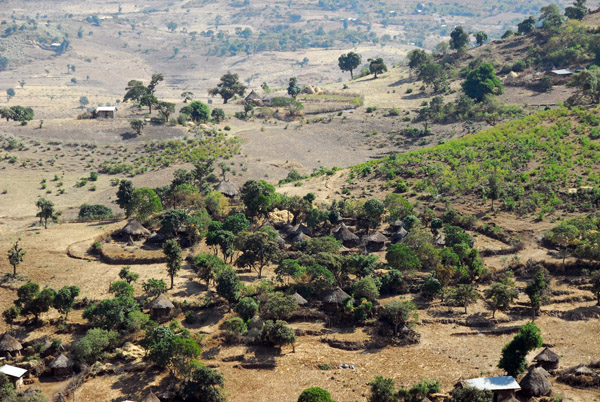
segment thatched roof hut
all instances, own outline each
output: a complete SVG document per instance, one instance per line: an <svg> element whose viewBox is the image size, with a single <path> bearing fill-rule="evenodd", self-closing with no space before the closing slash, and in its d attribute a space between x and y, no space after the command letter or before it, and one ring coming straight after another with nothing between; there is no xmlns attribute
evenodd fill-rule
<svg viewBox="0 0 600 402"><path fill-rule="evenodd" d="M215 189L215 191L216 191L224 195L229 198L234 198L238 196L239 194L239 187L233 183L228 180L224 180L219 183Z"/></svg>
<svg viewBox="0 0 600 402"><path fill-rule="evenodd" d="M595 373L590 368L584 365L580 365L574 371L576 375L592 375Z"/></svg>
<svg viewBox="0 0 600 402"><path fill-rule="evenodd" d="M147 229L138 221L132 218L122 230L121 228L121 234L125 235L129 237L140 238L144 238L149 236L152 233Z"/></svg>
<svg viewBox="0 0 600 402"><path fill-rule="evenodd" d="M161 402L159 398L152 392L150 392L146 394L146 396L139 402Z"/></svg>
<svg viewBox="0 0 600 402"><path fill-rule="evenodd" d="M157 320L168 319L170 316L175 306L173 304L167 297L165 294L161 294L153 300L150 304L150 315L152 319Z"/></svg>
<svg viewBox="0 0 600 402"><path fill-rule="evenodd" d="M529 371L527 375L521 380L520 385L525 395L537 397L549 395L551 391L552 385L548 378L548 374L543 368L537 367L532 367Z"/></svg>
<svg viewBox="0 0 600 402"><path fill-rule="evenodd" d="M337 240L341 241L345 247L352 248L358 246L360 242L360 238L355 234L342 222L333 232L334 236Z"/></svg>
<svg viewBox="0 0 600 402"><path fill-rule="evenodd" d="M12 359L14 357L19 356L23 347L19 341L9 334L5 332L0 338L0 357L4 357L8 359Z"/></svg>
<svg viewBox="0 0 600 402"><path fill-rule="evenodd" d="M384 247L388 240L386 236L379 232L375 232L370 235L363 238L363 242L367 251L371 252L380 250Z"/></svg>
<svg viewBox="0 0 600 402"><path fill-rule="evenodd" d="M540 366L547 370L557 369L559 365L560 356L554 352L550 348L546 348L532 360L538 365L536 366Z"/></svg>
<svg viewBox="0 0 600 402"><path fill-rule="evenodd" d="M64 377L68 376L72 374L72 369L75 363L64 354L60 354L48 367L52 370L54 377Z"/></svg>
<svg viewBox="0 0 600 402"><path fill-rule="evenodd" d="M392 239L392 243L398 243L402 241L409 233L405 228L401 226L396 232L394 232Z"/></svg>
<svg viewBox="0 0 600 402"><path fill-rule="evenodd" d="M258 95L258 93L254 90L253 90L245 97L244 102L247 104L251 103L255 105L256 106L262 106L263 104L262 97Z"/></svg>
<svg viewBox="0 0 600 402"><path fill-rule="evenodd" d="M299 233L293 234L291 235L290 240L291 243L299 243L304 241L308 241L310 238L310 237L306 235L301 231L297 232Z"/></svg>
<svg viewBox="0 0 600 402"><path fill-rule="evenodd" d="M292 295L292 296L296 301L296 302L299 306L303 306L309 303L308 302L308 301L298 293L297 292Z"/></svg>
<svg viewBox="0 0 600 402"><path fill-rule="evenodd" d="M329 291L323 296L322 300L324 304L333 305L337 306L342 305L344 300L351 296L348 294L339 287Z"/></svg>

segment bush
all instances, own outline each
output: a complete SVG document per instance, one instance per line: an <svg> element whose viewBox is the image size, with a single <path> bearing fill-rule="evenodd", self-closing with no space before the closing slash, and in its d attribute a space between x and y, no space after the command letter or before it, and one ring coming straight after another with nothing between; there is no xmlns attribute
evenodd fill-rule
<svg viewBox="0 0 600 402"><path fill-rule="evenodd" d="M297 307L297 303L293 296L283 294L283 293L278 292L270 294L266 302L262 304L260 316L266 320L284 320L288 319Z"/></svg>
<svg viewBox="0 0 600 402"><path fill-rule="evenodd" d="M237 304L234 309L234 310L244 321L248 321L250 319L255 315L258 310L258 304L253 298L249 297L243 297Z"/></svg>
<svg viewBox="0 0 600 402"><path fill-rule="evenodd" d="M462 388L455 388L451 394L453 402L493 402L493 395L492 391L486 390L480 390L476 388L472 387L466 387Z"/></svg>
<svg viewBox="0 0 600 402"><path fill-rule="evenodd" d="M371 277L366 277L352 284L352 290L356 299L364 298L370 301L375 301L379 296L379 291L373 278Z"/></svg>
<svg viewBox="0 0 600 402"><path fill-rule="evenodd" d="M75 342L73 349L75 359L81 362L92 363L98 359L102 352L114 346L119 338L118 332L96 328L93 329L90 329L84 337Z"/></svg>
<svg viewBox="0 0 600 402"><path fill-rule="evenodd" d="M243 335L247 332L247 328L246 325L243 320L239 317L233 317L233 318L226 320L224 325L226 330L227 331L235 335Z"/></svg>
<svg viewBox="0 0 600 402"><path fill-rule="evenodd" d="M322 388L316 387L310 387L312 388L305 389L298 398L298 402L334 402L331 397L330 393Z"/></svg>
<svg viewBox="0 0 600 402"><path fill-rule="evenodd" d="M78 218L82 220L91 220L108 219L114 217L111 209L103 205L97 204L83 204L80 208Z"/></svg>

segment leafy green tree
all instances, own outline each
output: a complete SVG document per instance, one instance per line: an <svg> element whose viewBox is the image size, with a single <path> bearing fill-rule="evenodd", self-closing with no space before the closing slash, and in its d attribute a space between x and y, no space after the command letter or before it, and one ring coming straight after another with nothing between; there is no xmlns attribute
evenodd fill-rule
<svg viewBox="0 0 600 402"><path fill-rule="evenodd" d="M238 302L234 308L234 310L244 321L248 321L257 313L258 309L258 304L253 298L249 297L244 297Z"/></svg>
<svg viewBox="0 0 600 402"><path fill-rule="evenodd" d="M358 300L364 298L372 302L376 301L379 296L379 291L377 285L372 277L366 277L352 284L352 290L354 297Z"/></svg>
<svg viewBox="0 0 600 402"><path fill-rule="evenodd" d="M24 251L22 247L19 246L19 239L15 243L9 250L7 255L10 264L13 268L13 277L16 277L17 271L17 266L22 262L25 255L26 255L26 251Z"/></svg>
<svg viewBox="0 0 600 402"><path fill-rule="evenodd" d="M148 93L153 94L155 93L156 88L158 84L164 80L164 75L161 73L156 73L151 76L151 80L147 88Z"/></svg>
<svg viewBox="0 0 600 402"><path fill-rule="evenodd" d="M119 338L119 334L114 331L99 328L89 329L85 336L75 342L73 346L73 354L76 360L90 364L98 360L102 352L115 346Z"/></svg>
<svg viewBox="0 0 600 402"><path fill-rule="evenodd" d="M130 297L117 297L112 299L105 299L97 303L90 304L83 312L83 318L88 320L93 327L97 327L109 330L127 331L129 326L129 320L133 314L139 312L139 305Z"/></svg>
<svg viewBox="0 0 600 402"><path fill-rule="evenodd" d="M54 298L56 294L55 290L50 288L46 288L41 290L34 299L23 307L22 312L24 315L33 314L35 318L35 321L38 321L41 314L49 311L53 304Z"/></svg>
<svg viewBox="0 0 600 402"><path fill-rule="evenodd" d="M544 239L559 248L562 259L562 264L564 268L566 258L569 254L569 249L578 239L580 235L579 229L574 225L564 222L552 228L552 229L544 235Z"/></svg>
<svg viewBox="0 0 600 402"><path fill-rule="evenodd" d="M416 72L419 77L421 76L421 71L422 67L431 62L431 57L426 51L419 49L415 49L408 52L407 56L408 60L408 65L410 70Z"/></svg>
<svg viewBox="0 0 600 402"><path fill-rule="evenodd" d="M248 180L243 186L241 190L241 198L246 208L247 213L251 218L267 212L274 200L275 191L274 187L263 180L258 181L256 180Z"/></svg>
<svg viewBox="0 0 600 402"><path fill-rule="evenodd" d="M170 117L175 111L175 104L170 102L162 101L157 102L155 105L158 110L164 121L164 122L168 122Z"/></svg>
<svg viewBox="0 0 600 402"><path fill-rule="evenodd" d="M203 253L199 253L194 257L192 267L197 274L200 279L206 282L207 290L209 287L210 281L215 279L220 271L226 267L225 263L218 256L211 254Z"/></svg>
<svg viewBox="0 0 600 402"><path fill-rule="evenodd" d="M4 310L2 314L5 321L8 324L12 327L13 323L17 320L20 314L20 308L17 306L12 306Z"/></svg>
<svg viewBox="0 0 600 402"><path fill-rule="evenodd" d="M476 44L477 42L478 46L482 46L488 39L488 35L484 32L483 31L479 31L475 33Z"/></svg>
<svg viewBox="0 0 600 402"><path fill-rule="evenodd" d="M476 302L479 297L475 287L473 285L465 284L460 284L450 293L449 298L454 301L457 305L465 308L465 314L468 314L468 306Z"/></svg>
<svg viewBox="0 0 600 402"><path fill-rule="evenodd" d="M201 364L194 367L191 372L190 379L185 383L184 390L184 394L196 398L196 400L206 402L225 402L226 399L224 393L224 378L222 374L215 370Z"/></svg>
<svg viewBox="0 0 600 402"><path fill-rule="evenodd" d="M176 22L171 21L166 24L168 31L170 32L174 32L176 29L178 25Z"/></svg>
<svg viewBox="0 0 600 402"><path fill-rule="evenodd" d="M9 59L3 56L0 56L0 71L5 71L8 65Z"/></svg>
<svg viewBox="0 0 600 402"><path fill-rule="evenodd" d="M582 20L584 16L585 16L590 12L586 6L586 0L574 0L573 5L565 8L565 16L570 19L578 20Z"/></svg>
<svg viewBox="0 0 600 402"><path fill-rule="evenodd" d="M466 95L478 101L482 101L486 95L495 95L504 93L502 84L495 74L494 68L491 63L483 63L478 67L468 72L465 80L462 85L462 88Z"/></svg>
<svg viewBox="0 0 600 402"><path fill-rule="evenodd" d="M28 107L18 106L19 105L10 107L11 114L11 118L16 121L20 122L22 126L26 126L29 121L33 120L34 112L32 108Z"/></svg>
<svg viewBox="0 0 600 402"><path fill-rule="evenodd" d="M344 71L349 71L351 74L351 79L353 79L353 71L360 66L362 59L361 55L354 52L350 52L339 56L338 61L338 65L341 71L346 72Z"/></svg>
<svg viewBox="0 0 600 402"><path fill-rule="evenodd" d="M169 239L164 243L163 248L163 252L166 258L167 272L171 279L170 289L173 289L174 283L174 278L178 272L181 268L182 256L182 251L180 245L176 239Z"/></svg>
<svg viewBox="0 0 600 402"><path fill-rule="evenodd" d="M39 294L40 288L38 284L29 280L28 282L20 287L17 291L17 299L14 304L23 310L28 304L32 303Z"/></svg>
<svg viewBox="0 0 600 402"><path fill-rule="evenodd" d="M414 271L420 269L422 265L421 261L413 250L404 243L397 243L389 246L386 253L386 259L389 265L393 268L402 271Z"/></svg>
<svg viewBox="0 0 600 402"><path fill-rule="evenodd" d="M226 116L224 110L220 108L214 108L211 113L211 117L214 118L212 119L218 123L224 120L225 120Z"/></svg>
<svg viewBox="0 0 600 402"><path fill-rule="evenodd" d="M243 253L238 259L238 265L250 267L256 271L258 275L258 279L262 279L262 271L265 266L270 263L275 263L280 260L281 254L278 242L278 235L275 233L270 233L264 230L259 230L253 233L244 232L239 235L237 241L237 248Z"/></svg>
<svg viewBox="0 0 600 402"><path fill-rule="evenodd" d="M525 292L529 298L532 309L532 316L534 317L539 314L542 303L546 296L549 291L550 279L546 277L546 272L543 268L538 270L532 281L528 283L525 289Z"/></svg>
<svg viewBox="0 0 600 402"><path fill-rule="evenodd" d="M600 103L600 67L593 65L587 69L579 72L573 75L573 78L569 85L577 88L578 92L581 97L589 99L592 103L596 104Z"/></svg>
<svg viewBox="0 0 600 402"><path fill-rule="evenodd" d="M501 39L506 39L514 36L515 35L514 31L513 31L509 29L501 36Z"/></svg>
<svg viewBox="0 0 600 402"><path fill-rule="evenodd" d="M446 78L446 74L443 68L440 64L434 62L430 62L422 66L420 70L419 76L427 87L433 86L434 92L438 92L442 91L447 87Z"/></svg>
<svg viewBox="0 0 600 402"><path fill-rule="evenodd" d="M493 402L493 392L489 390L480 390L474 387L459 387L452 390L451 394L453 402Z"/></svg>
<svg viewBox="0 0 600 402"><path fill-rule="evenodd" d="M283 346L292 344L293 352L295 352L295 347L296 337L293 329L287 325L286 321L275 321L267 320L262 328L260 337L263 342L270 345L281 348Z"/></svg>
<svg viewBox="0 0 600 402"><path fill-rule="evenodd" d="M367 401L370 402L398 402L399 399L395 391L395 384L393 379L389 378L385 378L380 376L377 376L367 384L370 386L370 392Z"/></svg>
<svg viewBox="0 0 600 402"><path fill-rule="evenodd" d="M10 88L6 90L7 96L9 100L16 95L16 93L14 89L15 88Z"/></svg>
<svg viewBox="0 0 600 402"><path fill-rule="evenodd" d="M153 106L158 105L159 101L158 100L154 95L150 93L146 93L140 98L139 103L140 106L145 106L149 108L149 115L150 113L151 115Z"/></svg>
<svg viewBox="0 0 600 402"><path fill-rule="evenodd" d="M450 36L451 38L449 42L450 48L459 52L463 52L470 39L469 37L469 33L466 32L462 26L458 26L451 32Z"/></svg>
<svg viewBox="0 0 600 402"><path fill-rule="evenodd" d="M149 297L155 297L163 293L166 293L168 289L166 283L161 279L150 278L146 282L142 283L142 287Z"/></svg>
<svg viewBox="0 0 600 402"><path fill-rule="evenodd" d="M560 10L556 4L550 4L540 9L541 13L540 19L542 22L542 28L547 29L554 29L558 28L562 25L563 21L562 14L561 16Z"/></svg>
<svg viewBox="0 0 600 402"><path fill-rule="evenodd" d="M247 87L240 82L238 74L233 74L228 72L220 78L220 83L214 88L208 90L209 95L214 96L220 95L223 99L223 103L227 104L228 100L236 95L243 96Z"/></svg>
<svg viewBox="0 0 600 402"><path fill-rule="evenodd" d="M496 168L489 176L488 179L488 188L487 195L491 200L491 208L494 212L494 201L498 199L501 195L501 187L500 180L498 177Z"/></svg>
<svg viewBox="0 0 600 402"><path fill-rule="evenodd" d="M518 24L518 33L521 34L526 34L530 32L532 32L535 27L535 23L538 21L533 17L531 16L529 17Z"/></svg>
<svg viewBox="0 0 600 402"><path fill-rule="evenodd" d="M223 229L231 232L237 235L241 232L248 230L250 226L250 222L243 213L236 213L229 216L224 220L223 225Z"/></svg>
<svg viewBox="0 0 600 402"><path fill-rule="evenodd" d="M509 278L504 278L501 282L493 283L484 293L486 302L492 311L492 318L495 318L495 312L498 310L503 311L507 311L518 295L518 292L516 291L514 282Z"/></svg>
<svg viewBox="0 0 600 402"><path fill-rule="evenodd" d="M139 102L144 95L148 93L148 88L140 81L136 80L132 80L128 82L126 89L126 93L123 99L123 103L131 100Z"/></svg>
<svg viewBox="0 0 600 402"><path fill-rule="evenodd" d="M384 310L382 318L393 326L393 330L394 336L398 336L399 330L404 326L408 326L412 325L416 310L417 310L416 305L410 301L393 301L383 306Z"/></svg>
<svg viewBox="0 0 600 402"><path fill-rule="evenodd" d="M55 213L54 208L54 203L51 201L41 198L35 203L38 209L38 213L35 215L40 218L40 224L43 220L45 229L47 229L47 223L48 219L53 218Z"/></svg>
<svg viewBox="0 0 600 402"><path fill-rule="evenodd" d="M109 288L109 292L113 294L117 297L132 297L134 292L134 290L132 286L128 283L126 281L122 280L123 281L117 281L113 283L111 283Z"/></svg>
<svg viewBox="0 0 600 402"><path fill-rule="evenodd" d="M216 288L217 294L228 301L229 307L234 303L238 302L240 297L240 293L243 287L243 285L238 276L236 272L231 267L226 267L220 271L217 277L216 282L217 283Z"/></svg>
<svg viewBox="0 0 600 402"><path fill-rule="evenodd" d="M183 99L183 103L188 103L188 101L192 101L193 99L194 94L192 92L188 91L184 91L181 95L181 96Z"/></svg>
<svg viewBox="0 0 600 402"><path fill-rule="evenodd" d="M131 180L124 179L119 182L119 187L116 195L117 199L116 201L118 206L126 211L126 217L129 218L133 211L133 194L135 189Z"/></svg>
<svg viewBox="0 0 600 402"><path fill-rule="evenodd" d="M130 270L132 268L129 266L123 266L120 272L119 273L119 278L120 278L130 284L137 281L139 278L139 274L135 273Z"/></svg>
<svg viewBox="0 0 600 402"><path fill-rule="evenodd" d="M381 74L388 71L388 69L386 65L383 60L384 59L380 57L378 58L372 59L368 59L369 65L369 70L371 74L374 74L374 78L376 79L378 74Z"/></svg>
<svg viewBox="0 0 600 402"><path fill-rule="evenodd" d="M376 228L379 224L381 217L385 211L384 203L378 200L374 199L369 199L371 200L366 201L363 207L363 213L370 227Z"/></svg>
<svg viewBox="0 0 600 402"><path fill-rule="evenodd" d="M388 221L391 223L395 222L399 220L403 220L407 216L413 214L413 207L402 195L398 194L390 193L385 197L384 204L385 208L387 209L389 214Z"/></svg>
<svg viewBox="0 0 600 402"><path fill-rule="evenodd" d="M296 99L297 95L300 94L301 90L297 83L297 77L293 77L289 79L289 85L288 83L287 93L294 99Z"/></svg>
<svg viewBox="0 0 600 402"><path fill-rule="evenodd" d="M319 387L312 387L304 390L300 395L297 402L334 402L329 392Z"/></svg>
<svg viewBox="0 0 600 402"><path fill-rule="evenodd" d="M73 308L75 301L76 297L80 295L80 288L76 286L65 286L56 293L53 302L53 307L63 315L65 320L68 318L68 314Z"/></svg>
<svg viewBox="0 0 600 402"><path fill-rule="evenodd" d="M280 292L276 292L269 295L266 301L260 305L260 316L265 320L288 320L297 307L297 303L294 297L290 295L286 295Z"/></svg>
<svg viewBox="0 0 600 402"><path fill-rule="evenodd" d="M354 254L349 258L345 260L345 264L347 267L347 271L354 274L359 277L364 278L371 275L377 267L379 263L378 257L372 254L368 255Z"/></svg>
<svg viewBox="0 0 600 402"><path fill-rule="evenodd" d="M136 214L139 219L143 221L150 217L153 214L162 211L162 204L160 199L152 189L147 187L143 187L139 188L136 188L133 192L131 204L132 204L132 209Z"/></svg>
<svg viewBox="0 0 600 402"><path fill-rule="evenodd" d="M139 119L135 119L130 121L130 125L132 129L136 132L136 135L141 135L142 131L146 124L145 121Z"/></svg>
<svg viewBox="0 0 600 402"><path fill-rule="evenodd" d="M543 342L539 328L532 322L522 326L517 334L512 341L505 345L502 350L502 356L499 362L498 367L506 371L507 375L515 377L524 372L526 368L526 356L531 351L542 346Z"/></svg>
<svg viewBox="0 0 600 402"><path fill-rule="evenodd" d="M184 114L189 115L193 122L205 122L209 120L210 116L210 111L207 105L200 101L193 101L179 111Z"/></svg>

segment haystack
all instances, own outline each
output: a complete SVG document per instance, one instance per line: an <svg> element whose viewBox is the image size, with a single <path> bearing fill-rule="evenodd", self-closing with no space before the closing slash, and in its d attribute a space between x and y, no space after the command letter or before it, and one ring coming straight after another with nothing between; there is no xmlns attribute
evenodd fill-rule
<svg viewBox="0 0 600 402"><path fill-rule="evenodd" d="M532 367L527 375L521 380L520 385L525 395L534 397L545 396L549 395L551 392L552 385L548 378L548 374L543 368L537 367Z"/></svg>
<svg viewBox="0 0 600 402"><path fill-rule="evenodd" d="M344 246L349 248L353 248L359 246L360 240L358 236L350 231L348 227L342 222L334 231L334 236L337 240L341 241Z"/></svg>
<svg viewBox="0 0 600 402"><path fill-rule="evenodd" d="M315 94L316 92L312 85L308 85L304 87L302 91L303 94Z"/></svg>
<svg viewBox="0 0 600 402"><path fill-rule="evenodd" d="M379 232L375 232L370 235L363 238L363 242L367 251L372 252L381 250L385 245L388 241L386 236Z"/></svg>
<svg viewBox="0 0 600 402"><path fill-rule="evenodd" d="M550 348L546 348L532 360L538 365L536 366L540 366L547 370L557 369L559 365L560 356L554 352Z"/></svg>
<svg viewBox="0 0 600 402"><path fill-rule="evenodd" d="M220 182L218 186L214 190L224 195L229 198L234 198L238 196L239 194L239 190L238 186L228 180L225 180Z"/></svg>
<svg viewBox="0 0 600 402"><path fill-rule="evenodd" d="M150 314L151 318L155 320L168 319L173 311L174 307L173 303L168 299L166 295L161 294L153 300L150 305Z"/></svg>
<svg viewBox="0 0 600 402"><path fill-rule="evenodd" d="M64 354L60 354L48 367L52 370L53 376L58 377L66 377L72 374L72 369L75 363Z"/></svg>
<svg viewBox="0 0 600 402"><path fill-rule="evenodd" d="M152 233L142 225L138 220L132 219L127 224L121 231L122 234L127 236L131 238L144 238L149 236Z"/></svg>
<svg viewBox="0 0 600 402"><path fill-rule="evenodd" d="M7 333L6 333L1 336L0 341L0 357L4 357L7 359L11 359L20 355L21 351L23 348L19 341Z"/></svg>
<svg viewBox="0 0 600 402"><path fill-rule="evenodd" d="M292 295L292 296L296 301L296 302L299 306L303 306L309 303L308 302L308 301L298 293L297 292Z"/></svg>
<svg viewBox="0 0 600 402"><path fill-rule="evenodd" d="M146 394L146 396L140 401L143 402L161 402L159 398L152 392L150 392Z"/></svg>

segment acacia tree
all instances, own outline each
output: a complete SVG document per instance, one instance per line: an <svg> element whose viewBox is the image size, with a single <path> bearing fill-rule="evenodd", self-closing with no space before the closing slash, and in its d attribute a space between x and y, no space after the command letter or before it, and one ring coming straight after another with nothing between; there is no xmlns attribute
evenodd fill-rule
<svg viewBox="0 0 600 402"><path fill-rule="evenodd" d="M384 59L380 57L378 58L372 59L368 59L369 63L369 70L373 75L374 73L374 77L376 80L378 74L389 71L386 65L383 60Z"/></svg>
<svg viewBox="0 0 600 402"><path fill-rule="evenodd" d="M277 262L281 256L276 232L271 232L261 229L253 233L245 232L240 235L237 241L237 248L244 253L239 257L238 262L241 266L248 266L253 268L258 274L258 278L261 279L264 266L271 262Z"/></svg>
<svg viewBox="0 0 600 402"><path fill-rule="evenodd" d="M238 74L233 74L228 72L220 78L220 83L214 88L208 90L209 95L214 96L220 95L223 99L223 103L227 104L228 100L237 94L238 95L243 96L247 87L240 82Z"/></svg>
<svg viewBox="0 0 600 402"><path fill-rule="evenodd" d="M349 71L351 74L351 79L353 79L353 70L357 68L360 64L362 60L362 56L354 52L350 52L339 56L338 61L338 65L341 71Z"/></svg>
<svg viewBox="0 0 600 402"><path fill-rule="evenodd" d="M36 203L36 205L39 210L36 216L40 218L40 223L44 222L45 229L47 229L47 222L49 218L53 218L54 214L54 203L50 201L43 198L40 198Z"/></svg>
<svg viewBox="0 0 600 402"><path fill-rule="evenodd" d="M18 265L22 262L24 257L26 253L19 245L19 239L15 243L8 251L8 256L9 262L13 268L13 277L16 277L17 272L16 270Z"/></svg>
<svg viewBox="0 0 600 402"><path fill-rule="evenodd" d="M389 322L393 327L394 336L398 335L401 326L411 326L416 309L416 305L410 301L392 301L384 306L384 313L382 318Z"/></svg>
<svg viewBox="0 0 600 402"><path fill-rule="evenodd" d="M137 119L135 119L130 121L130 125L132 129L136 132L136 135L141 135L141 133L146 124L143 120Z"/></svg>
<svg viewBox="0 0 600 402"><path fill-rule="evenodd" d="M170 289L173 289L174 283L174 278L177 274L177 272L181 269L182 255L182 251L180 246L176 239L169 239L164 243L163 248L163 252L166 258L167 272L171 279Z"/></svg>

